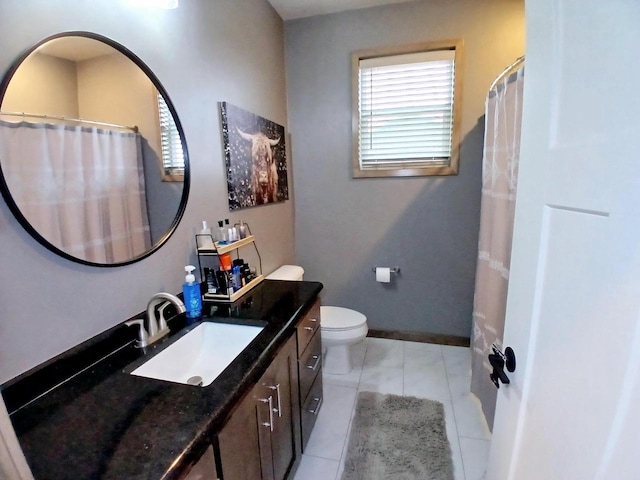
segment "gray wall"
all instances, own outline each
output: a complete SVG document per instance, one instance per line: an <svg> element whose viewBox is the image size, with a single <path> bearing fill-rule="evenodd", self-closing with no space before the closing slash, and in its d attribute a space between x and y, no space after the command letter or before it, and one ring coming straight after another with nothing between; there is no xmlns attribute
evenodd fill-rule
<svg viewBox="0 0 640 480"><path fill-rule="evenodd" d="M454 1L430 0L289 21L285 25L287 88L290 128L296 190L295 219L296 261L306 269L305 278L325 283L323 302L357 309L367 315L370 328L470 336L478 230L485 96L492 81L504 68L524 52L524 2L520 0L460 0ZM461 37L465 44L462 134L463 140L459 176L404 179L351 179L351 98L350 53L355 50ZM400 266L402 274L390 285L376 283L371 267L377 266Z"/></svg>
<svg viewBox="0 0 640 480"><path fill-rule="evenodd" d="M149 258L129 266L114 268L98 268L79 265L53 255L30 237L12 216L4 201L0 199L0 382L5 381L142 311L151 295L159 291L180 292L184 264L195 262L193 235L205 218L211 224L220 217L247 221L258 238L265 271L269 272L280 264L293 262L293 201L240 211L230 215L228 211L217 101L226 101L287 126L284 68L283 23L266 0L184 0L177 10L159 11L128 6L125 1L103 0L1 0L0 8L0 71L4 72L22 51L45 37L62 31L83 30L102 34L128 47L154 71L166 89L176 108L186 135L192 170L191 193L185 215L178 229L165 246Z"/></svg>
<svg viewBox="0 0 640 480"><path fill-rule="evenodd" d="M141 144L143 160L146 198L151 240L153 245L164 236L172 224L182 196L182 182L176 182L162 181L162 172L159 166L163 162L158 156L155 149L151 146L146 137L141 137Z"/></svg>

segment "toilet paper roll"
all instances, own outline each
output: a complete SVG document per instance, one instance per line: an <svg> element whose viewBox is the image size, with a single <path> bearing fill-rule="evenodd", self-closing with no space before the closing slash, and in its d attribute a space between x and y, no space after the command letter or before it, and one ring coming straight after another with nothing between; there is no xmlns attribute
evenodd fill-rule
<svg viewBox="0 0 640 480"><path fill-rule="evenodd" d="M378 282L385 283L389 283L390 281L391 273L391 269L388 267L376 267L376 281Z"/></svg>

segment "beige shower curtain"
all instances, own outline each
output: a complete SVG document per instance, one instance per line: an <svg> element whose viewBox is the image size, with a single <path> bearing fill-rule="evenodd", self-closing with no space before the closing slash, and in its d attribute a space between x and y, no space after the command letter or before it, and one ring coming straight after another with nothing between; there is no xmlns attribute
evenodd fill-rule
<svg viewBox="0 0 640 480"><path fill-rule="evenodd" d="M95 263L110 263L126 261L147 251L151 246L142 158L139 134L75 125L24 122L14 123L0 121L0 157L3 163L3 172L12 197L31 226L51 244L72 256Z"/></svg>
<svg viewBox="0 0 640 480"><path fill-rule="evenodd" d="M524 62L518 62L519 69L499 81L491 88L486 102L485 134L479 242L479 251L477 263L473 318L472 371L471 391L480 399L489 428L493 425L497 391L489 377L492 370L487 357L494 342L502 349L502 345L509 274L519 158L524 74Z"/></svg>

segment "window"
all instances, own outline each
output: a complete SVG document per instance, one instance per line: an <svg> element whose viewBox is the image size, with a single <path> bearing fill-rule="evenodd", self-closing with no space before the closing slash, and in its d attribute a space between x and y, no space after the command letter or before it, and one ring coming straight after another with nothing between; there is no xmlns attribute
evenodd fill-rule
<svg viewBox="0 0 640 480"><path fill-rule="evenodd" d="M353 177L415 176L434 175L456 175L458 168L459 132L461 88L462 41L450 41L448 42L423 44L384 50L361 51L353 53Z"/></svg>
<svg viewBox="0 0 640 480"><path fill-rule="evenodd" d="M183 181L185 165L181 138L173 117L162 95L158 91L157 95L158 109L160 128L160 135L162 158L163 181Z"/></svg>

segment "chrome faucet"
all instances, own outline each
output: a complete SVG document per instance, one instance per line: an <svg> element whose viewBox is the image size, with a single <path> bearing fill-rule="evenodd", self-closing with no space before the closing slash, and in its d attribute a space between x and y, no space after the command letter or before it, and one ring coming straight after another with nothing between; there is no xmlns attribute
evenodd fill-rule
<svg viewBox="0 0 640 480"><path fill-rule="evenodd" d="M135 324L139 325L138 339L135 344L137 348L142 348L152 344L169 333L169 329L164 316L164 310L170 304L174 305L178 313L184 313L186 309L184 304L179 298L172 294L164 292L159 292L152 297L147 306L146 325L144 318L125 322L127 326ZM156 318L156 305L164 303L159 309L160 317L158 321Z"/></svg>

